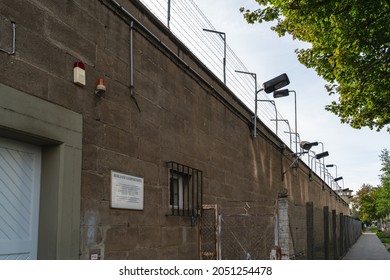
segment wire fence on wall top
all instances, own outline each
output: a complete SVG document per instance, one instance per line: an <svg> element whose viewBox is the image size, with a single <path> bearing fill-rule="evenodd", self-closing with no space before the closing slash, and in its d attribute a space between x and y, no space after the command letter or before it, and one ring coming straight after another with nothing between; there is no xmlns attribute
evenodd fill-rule
<svg viewBox="0 0 390 280"><path fill-rule="evenodd" d="M224 39L218 34L210 32L205 32L204 29L212 30L216 30L210 21L199 8L193 0L182 1L168 0L140 0L162 23L169 27L172 33L179 39L223 82L226 74L226 85L253 113L255 110L255 86L253 76L235 72L237 70L245 72L250 72L233 50L226 43L226 61L225 74L223 65L224 51ZM266 102L258 102L258 116L264 124L277 134L280 139L295 152L295 139L294 122L292 119L291 123L278 112L275 112L275 105L264 91L258 92L258 99ZM311 166L306 156L301 159ZM314 170L317 174L321 174L321 171Z"/></svg>

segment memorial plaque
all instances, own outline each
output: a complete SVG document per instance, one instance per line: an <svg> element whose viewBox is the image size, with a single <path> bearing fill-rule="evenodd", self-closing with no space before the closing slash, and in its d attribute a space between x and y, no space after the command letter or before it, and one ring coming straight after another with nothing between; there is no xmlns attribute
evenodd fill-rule
<svg viewBox="0 0 390 280"><path fill-rule="evenodd" d="M128 209L137 210L143 210L144 194L144 179L142 178L129 175L113 171L111 171L111 207L114 208Z"/></svg>

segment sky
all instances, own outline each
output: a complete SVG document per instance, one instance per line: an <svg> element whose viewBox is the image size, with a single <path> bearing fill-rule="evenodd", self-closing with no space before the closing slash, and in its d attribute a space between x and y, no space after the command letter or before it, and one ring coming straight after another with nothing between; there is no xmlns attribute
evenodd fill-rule
<svg viewBox="0 0 390 280"><path fill-rule="evenodd" d="M295 49L310 46L305 43L294 40L289 36L280 38L274 31L270 30L271 23L248 25L239 11L240 7L253 9L259 6L254 0L195 0L195 2L217 30L226 32L227 43L234 51L250 71L256 73L260 84L282 73L287 73L290 80L289 89L296 91L297 101L298 132L301 139L311 142L317 141L323 143L324 148L330 155L325 158L325 164L337 164L337 176L342 176L345 182L339 181L340 186L356 191L364 184L370 184L376 186L380 184L381 164L379 156L384 148L390 149L390 135L385 129L379 132L365 128L359 130L351 128L348 124L342 124L337 116L325 110L325 106L338 99L338 96L329 96L324 87L326 83L313 69L309 69L299 63L295 53ZM293 123L295 116L293 95L291 98L280 98L275 100L278 111ZM335 178L336 167L334 167L328 169ZM316 148L316 153L322 152L322 144Z"/></svg>
<svg viewBox="0 0 390 280"><path fill-rule="evenodd" d="M271 24L267 23L250 25L246 22L239 10L243 6L252 10L260 6L254 0L192 0L199 8L216 30L225 33L227 43L249 71L257 74L257 81L259 85L283 73L287 73L291 84L286 88L296 91L297 106L298 132L302 141L317 142L322 143L317 147L312 148L317 154L322 152L322 147L329 152L329 156L325 158L325 164L333 164L337 166L337 176L335 167L328 169L334 178L342 175L344 180L338 182L340 186L356 191L364 184L370 184L374 186L380 185L381 163L379 156L384 148L390 149L390 135L385 129L379 132L364 128L358 130L352 128L347 124L342 124L337 116L325 110L325 106L338 99L335 95L329 96L324 87L326 83L313 69L309 69L300 64L295 53L295 49L308 47L308 44L294 40L289 36L280 38L274 31L270 30ZM289 97L275 99L277 112L293 126L295 117L294 102L294 94ZM176 24L182 25L184 21L199 19L178 15L179 6L186 7L191 6L181 0L171 0L172 10L172 17L184 20ZM167 0L154 1L142 0L161 12L161 21L166 22L166 15ZM212 71L221 70L219 53L206 49L210 56ZM201 40L205 39L194 35L188 36L182 33L177 35L190 49L194 40ZM227 76L227 84L236 78L237 73L229 69ZM174 20L170 29L174 31ZM270 123L269 119L264 121L264 115L262 121ZM283 134L284 142L287 136ZM200 47L204 43L209 42L200 42Z"/></svg>

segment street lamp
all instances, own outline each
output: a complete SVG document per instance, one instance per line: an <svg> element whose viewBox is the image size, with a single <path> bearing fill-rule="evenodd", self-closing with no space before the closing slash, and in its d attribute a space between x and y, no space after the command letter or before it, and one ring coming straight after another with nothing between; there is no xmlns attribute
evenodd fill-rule
<svg viewBox="0 0 390 280"><path fill-rule="evenodd" d="M329 186L330 184L331 189L332 188L331 179L332 181L331 177L331 173L327 170L329 169L326 169L326 173L327 181L326 181Z"/></svg>
<svg viewBox="0 0 390 280"><path fill-rule="evenodd" d="M335 167L336 171L336 179L337 177L337 165L335 164L329 164L325 166L328 167Z"/></svg>
<svg viewBox="0 0 390 280"><path fill-rule="evenodd" d="M295 119L295 133L299 132L298 131L297 126L297 106L296 91L292 90L284 89L282 90L278 90L273 93L273 97L275 98L279 98L289 96L289 93L292 92L294 93L294 101ZM295 135L296 149L296 153L298 148L297 146L298 144L297 139L297 134Z"/></svg>
<svg viewBox="0 0 390 280"><path fill-rule="evenodd" d="M297 153L296 154L296 158L285 171L282 172L282 181L284 180L284 176L287 172L296 162L303 154L307 153L308 155L308 164L310 168L309 178L310 177L311 179L312 167L312 160L310 166L310 155L309 153L311 148L318 145L318 142L315 142L301 141L300 144L301 149L305 151ZM315 155L312 159L313 160L314 158L317 159L317 160L330 155L329 154L328 151L326 151L319 154L316 154L313 152Z"/></svg>
<svg viewBox="0 0 390 280"><path fill-rule="evenodd" d="M335 181L338 187L338 185L337 181L342 180L343 184L343 190L344 188L344 180L342 176L335 178L334 181L334 183Z"/></svg>
<svg viewBox="0 0 390 280"><path fill-rule="evenodd" d="M308 151L314 146L318 146L319 143L317 142L311 142L305 141L301 141L300 143L300 147L304 150L308 150ZM310 155L308 152L308 160L307 162L309 166L310 163Z"/></svg>
<svg viewBox="0 0 390 280"><path fill-rule="evenodd" d="M275 91L286 86L290 83L288 76L284 73L264 83L263 84L263 88L266 93L270 93Z"/></svg>
<svg viewBox="0 0 390 280"><path fill-rule="evenodd" d="M329 152L327 151L320 153L315 155L311 160L310 169L311 167L309 175L310 179L311 177L312 169L312 165L313 159L319 160L319 159L329 156Z"/></svg>
<svg viewBox="0 0 390 280"><path fill-rule="evenodd" d="M323 179L325 183L329 184L329 182L328 182L329 180L327 182L327 177L329 178L329 174L328 169L327 169L325 164L324 163L320 163L320 173L321 171L322 170L324 178ZM324 158L323 159L324 161Z"/></svg>
<svg viewBox="0 0 390 280"><path fill-rule="evenodd" d="M286 170L282 171L282 181L284 180L284 176L288 171L290 168L294 166L294 165L302 155L307 154L305 153L309 154L309 150L310 150L312 146L318 145L318 143L314 142L311 143L306 141L301 141L303 142L300 142L301 151L295 153L296 158L295 159L287 168ZM298 136L300 135L298 134L297 134ZM291 133L290 134L291 136ZM310 158L310 155L309 156Z"/></svg>
<svg viewBox="0 0 390 280"><path fill-rule="evenodd" d="M259 101L257 97L258 93L263 90L267 93L269 93L281 88L289 84L290 82L288 77L285 73L278 76L273 79L268 81L264 83L262 88L258 90L257 87L257 77L256 73L255 73L236 70L234 71L238 73L251 75L254 79L255 83L255 113L253 117L253 138L256 138L257 134L257 102Z"/></svg>
<svg viewBox="0 0 390 280"><path fill-rule="evenodd" d="M224 49L223 66L223 79L225 86L226 84L226 33L214 30L207 29L203 29L203 31L209 32L211 33L215 33L219 35L223 41L224 43Z"/></svg>
<svg viewBox="0 0 390 280"><path fill-rule="evenodd" d="M329 156L329 152L327 151L320 153L315 155L315 158L318 160L325 157Z"/></svg>
<svg viewBox="0 0 390 280"><path fill-rule="evenodd" d="M305 141L301 141L300 143L300 147L305 150L310 150L313 146L317 146L318 144L318 142L311 142Z"/></svg>
<svg viewBox="0 0 390 280"><path fill-rule="evenodd" d="M324 144L322 142L318 142L320 145L321 143L322 148L322 152L324 152ZM323 163L322 163L325 167L325 160L323 157ZM324 182L325 180L325 169L324 171Z"/></svg>

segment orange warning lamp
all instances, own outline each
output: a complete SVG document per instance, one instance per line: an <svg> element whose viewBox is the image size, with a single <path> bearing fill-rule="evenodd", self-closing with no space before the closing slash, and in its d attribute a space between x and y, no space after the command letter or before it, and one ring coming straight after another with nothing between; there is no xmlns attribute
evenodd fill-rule
<svg viewBox="0 0 390 280"><path fill-rule="evenodd" d="M98 96L100 96L106 92L106 88L105 84L104 79L98 79L95 91L95 94Z"/></svg>

